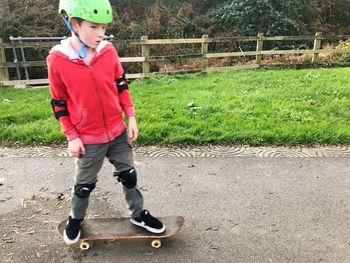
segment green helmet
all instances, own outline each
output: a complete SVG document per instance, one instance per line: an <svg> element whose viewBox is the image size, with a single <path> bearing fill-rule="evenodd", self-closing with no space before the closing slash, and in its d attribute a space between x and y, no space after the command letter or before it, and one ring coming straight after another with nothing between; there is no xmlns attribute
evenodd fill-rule
<svg viewBox="0 0 350 263"><path fill-rule="evenodd" d="M95 23L106 24L112 22L113 18L112 13L112 9L109 0L60 0L59 5L59 14L65 13L70 18L74 17L79 18Z"/></svg>

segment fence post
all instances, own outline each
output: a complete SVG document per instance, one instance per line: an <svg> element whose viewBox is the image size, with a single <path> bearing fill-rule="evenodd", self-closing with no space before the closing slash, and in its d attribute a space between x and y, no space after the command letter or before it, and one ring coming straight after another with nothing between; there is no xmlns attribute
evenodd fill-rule
<svg viewBox="0 0 350 263"><path fill-rule="evenodd" d="M316 53L315 50L316 50L320 49L321 45L321 39L318 37L322 36L322 32L318 32L315 34L314 45L313 49L314 51L313 56L312 59L312 63L317 63L318 61L319 53Z"/></svg>
<svg viewBox="0 0 350 263"><path fill-rule="evenodd" d="M17 63L18 61L16 49L15 47L12 47L13 54L14 58L14 62ZM21 80L21 75L20 70L18 66L16 66L17 78L17 80ZM14 44L14 37L10 36L9 38L12 44Z"/></svg>
<svg viewBox="0 0 350 263"><path fill-rule="evenodd" d="M25 56L24 49L22 45L22 39L23 38L19 37L19 43L21 43L21 47L20 47L22 59L23 62L26 62ZM28 69L26 65L24 65L24 68L26 80L30 80L29 79Z"/></svg>
<svg viewBox="0 0 350 263"><path fill-rule="evenodd" d="M6 63L6 61L5 48L0 48L0 63L4 63L4 66L2 67L0 67L0 80L9 80L9 77L8 68L5 63ZM1 37L0 39L0 44L4 43L3 42L3 40Z"/></svg>
<svg viewBox="0 0 350 263"><path fill-rule="evenodd" d="M202 55L201 64L201 71L202 73L206 73L207 72L208 64L208 58L206 56L208 52L208 34L204 34L202 37L202 42L201 51Z"/></svg>
<svg viewBox="0 0 350 263"><path fill-rule="evenodd" d="M146 40L148 40L148 36L143 36L141 37L142 53L142 57L146 60L142 62L142 71L144 79L149 77L150 69L150 65L148 61L148 58L150 54L149 50L149 46L146 44L145 43Z"/></svg>
<svg viewBox="0 0 350 263"><path fill-rule="evenodd" d="M256 50L257 52L261 52L263 49L263 40L264 34L262 33L258 33L257 37L257 41ZM259 65L261 64L262 55L258 54L256 56L256 64Z"/></svg>

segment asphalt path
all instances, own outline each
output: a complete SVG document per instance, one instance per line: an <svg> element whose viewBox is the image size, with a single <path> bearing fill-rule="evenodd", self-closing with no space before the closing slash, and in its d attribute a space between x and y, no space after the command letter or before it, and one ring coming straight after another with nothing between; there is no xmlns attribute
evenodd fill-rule
<svg viewBox="0 0 350 263"><path fill-rule="evenodd" d="M98 244L82 259L69 254L63 256L62 262L198 262L350 262L350 157L296 158L277 158L241 157L221 158L153 157L137 156L135 161L138 174L139 186L145 198L145 207L157 216L168 215L183 215L186 220L186 226L182 233L164 241L161 249L152 249L146 241L126 241L109 244ZM22 200L33 195L40 195L54 198L59 193L70 191L74 169L74 160L70 158L37 158L1 157L0 165L0 215L13 211L20 205ZM112 176L112 166L106 161L99 175L99 182L91 198L97 198L102 195L111 212L123 216L129 216L119 185ZM98 214L101 207L89 212L90 215Z"/></svg>

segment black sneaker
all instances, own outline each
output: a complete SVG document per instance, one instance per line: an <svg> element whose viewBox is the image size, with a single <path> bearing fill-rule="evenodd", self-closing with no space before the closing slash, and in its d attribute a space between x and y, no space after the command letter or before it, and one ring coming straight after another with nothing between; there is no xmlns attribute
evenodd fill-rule
<svg viewBox="0 0 350 263"><path fill-rule="evenodd" d="M84 219L73 219L70 215L67 221L67 222L66 230L65 228L63 235L64 239L64 240L67 245L72 245L78 242L80 238L81 232L81 224L83 220Z"/></svg>
<svg viewBox="0 0 350 263"><path fill-rule="evenodd" d="M165 225L156 218L151 215L148 210L143 210L140 215L136 218L131 218L130 221L135 225L142 227L146 229L150 232L160 234L158 233L163 233L165 230Z"/></svg>

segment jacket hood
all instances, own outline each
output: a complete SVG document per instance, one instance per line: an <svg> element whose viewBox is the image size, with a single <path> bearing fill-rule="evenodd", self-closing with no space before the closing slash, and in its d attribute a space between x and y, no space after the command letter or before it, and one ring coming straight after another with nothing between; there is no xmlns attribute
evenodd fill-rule
<svg viewBox="0 0 350 263"><path fill-rule="evenodd" d="M51 49L49 53L50 54L56 54L69 60L82 60L78 55L78 54L74 49L70 43L70 38L66 38L68 39L61 40L60 44L58 44ZM110 48L112 47L112 43L104 40L99 43L100 44L96 47L96 51L97 55L100 55Z"/></svg>

